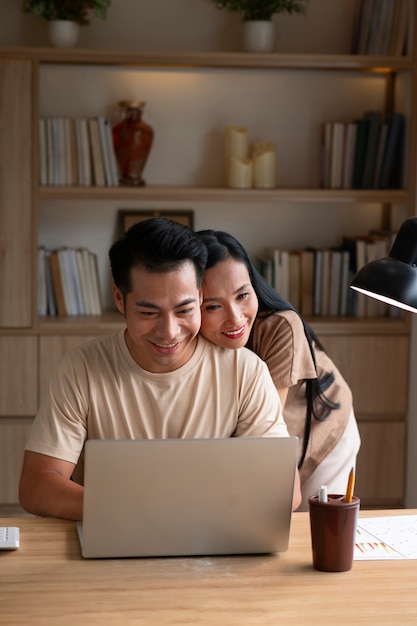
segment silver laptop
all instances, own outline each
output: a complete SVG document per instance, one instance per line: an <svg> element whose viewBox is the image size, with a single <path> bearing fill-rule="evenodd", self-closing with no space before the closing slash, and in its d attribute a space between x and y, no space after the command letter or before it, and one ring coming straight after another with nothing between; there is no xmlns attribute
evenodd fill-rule
<svg viewBox="0 0 417 626"><path fill-rule="evenodd" d="M84 503L83 522L77 524L83 557L144 557L264 553L285 551L288 547L292 508L292 500L298 445L298 438L259 438L242 437L217 439L87 440L85 447Z"/></svg>

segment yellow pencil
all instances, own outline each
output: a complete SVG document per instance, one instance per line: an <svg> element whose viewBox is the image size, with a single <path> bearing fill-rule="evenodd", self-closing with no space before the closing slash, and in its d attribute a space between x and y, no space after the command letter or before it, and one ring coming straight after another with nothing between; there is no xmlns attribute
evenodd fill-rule
<svg viewBox="0 0 417 626"><path fill-rule="evenodd" d="M346 493L345 497L345 501L349 503L352 502L353 493L355 480L355 474L353 466L350 471L348 481Z"/></svg>

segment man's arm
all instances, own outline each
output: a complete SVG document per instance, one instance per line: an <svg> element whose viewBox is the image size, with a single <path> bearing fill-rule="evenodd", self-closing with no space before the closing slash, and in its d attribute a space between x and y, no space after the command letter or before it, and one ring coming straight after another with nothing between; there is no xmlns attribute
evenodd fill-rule
<svg viewBox="0 0 417 626"><path fill-rule="evenodd" d="M73 463L31 451L25 451L19 491L19 499L21 504L26 511L35 515L57 517L75 520L82 520L83 498L83 487L71 480L71 476L75 467Z"/></svg>

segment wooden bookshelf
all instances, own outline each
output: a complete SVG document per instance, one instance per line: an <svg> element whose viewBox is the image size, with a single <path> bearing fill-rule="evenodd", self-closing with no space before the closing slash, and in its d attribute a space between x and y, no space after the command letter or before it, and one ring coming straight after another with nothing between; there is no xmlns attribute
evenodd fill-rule
<svg viewBox="0 0 417 626"><path fill-rule="evenodd" d="M112 310L100 316L40 317L36 316L36 258L40 225L51 212L68 216L78 207L76 226L80 232L86 227L80 217L85 207L94 206L94 221L98 226L102 218L102 205L112 204L114 215L119 208L140 207L178 208L178 202L190 207L198 204L201 216L207 215L213 206L221 205L223 219L215 227L229 229L231 220L240 221L242 204L263 207L257 216L259 223L281 219L292 220L293 206L304 215L297 226L308 231L313 243L322 225L315 222L316 211L323 207L332 207L331 219L337 224L351 207L377 215L381 227L385 226L398 205L406 216L414 212L417 132L417 93L416 54L404 57L387 57L340 54L262 54L207 52L129 52L117 50L99 50L4 47L0 49L0 124L7 133L0 138L0 231L10 233L1 243L0 286L4 296L0 308L0 368L3 373L0 385L0 422L11 444L12 455L3 456L0 467L0 503L13 508L17 501L17 466L29 425L36 411L50 371L65 351L91 337L112 332L123 326L123 319ZM282 185L270 190L240 190L224 188L221 184L153 184L139 189L126 187L40 187L37 183L38 154L37 119L43 113L40 107L42 69L47 67L59 72L72 68L98 69L102 72L156 70L160 73L191 69L204 77L207 71L219 70L233 76L243 73L246 81L265 72L268 80L291 73L302 92L301 76L340 76L383 77L385 86L383 105L386 111L397 109L407 114L407 139L404 188L394 190L322 189L313 184ZM362 439L362 450L358 469L357 490L364 506L402 506L404 486L407 380L409 353L410 320L407 316L403 320L384 318L359 319L337 318L314 318L310 321L351 386ZM21 389L29 389L30 393L23 395Z"/></svg>

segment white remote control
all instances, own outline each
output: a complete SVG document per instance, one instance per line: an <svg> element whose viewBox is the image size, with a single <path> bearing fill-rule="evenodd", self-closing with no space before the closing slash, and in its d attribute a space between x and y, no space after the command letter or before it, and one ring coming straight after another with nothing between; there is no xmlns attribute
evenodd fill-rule
<svg viewBox="0 0 417 626"><path fill-rule="evenodd" d="M19 548L19 544L20 534L18 527L0 527L0 550L15 550Z"/></svg>

